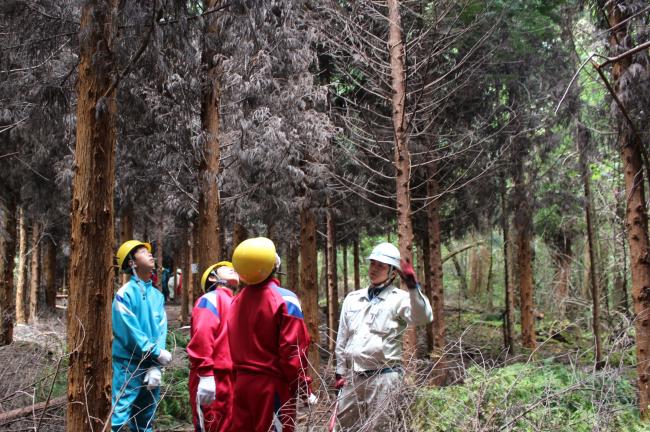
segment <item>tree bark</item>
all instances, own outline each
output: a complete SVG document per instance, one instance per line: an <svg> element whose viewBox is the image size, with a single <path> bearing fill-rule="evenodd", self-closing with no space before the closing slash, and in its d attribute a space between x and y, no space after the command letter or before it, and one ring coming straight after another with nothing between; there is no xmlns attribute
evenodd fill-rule
<svg viewBox="0 0 650 432"><path fill-rule="evenodd" d="M515 355L515 347L514 342L515 334L514 330L515 322L514 314L515 308L514 300L515 296L512 280L509 276L511 266L509 262L511 254L510 249L508 214L506 200L506 181L504 176L501 182L501 199L502 219L501 219L503 238L504 274L505 305L504 322L504 345L508 354Z"/></svg>
<svg viewBox="0 0 650 432"><path fill-rule="evenodd" d="M26 264L27 242L27 231L25 223L25 219L24 210L20 206L18 217L19 243L18 272L17 276L16 295L15 303L16 307L16 324L27 324L28 312L26 301L27 299L27 268Z"/></svg>
<svg viewBox="0 0 650 432"><path fill-rule="evenodd" d="M0 210L0 214L2 214L2 221L0 221L0 228L6 232L6 236L0 236L0 346L11 344L13 340L13 334L15 314L14 293L14 265L16 250L16 213L17 209L16 202L14 195L10 192L4 202L4 210Z"/></svg>
<svg viewBox="0 0 650 432"><path fill-rule="evenodd" d="M348 247L349 246L345 245L342 247L343 253L343 284L344 298L349 292L348 269Z"/></svg>
<svg viewBox="0 0 650 432"><path fill-rule="evenodd" d="M327 279L329 307L328 312L328 326L329 330L328 341L328 347L330 352L334 352L338 327L338 286L337 263L336 238L335 219L330 209L327 214Z"/></svg>
<svg viewBox="0 0 650 432"><path fill-rule="evenodd" d="M310 365L311 375L315 382L312 388L319 388L320 386L318 382L320 359L318 348L320 342L319 323L317 269L316 223L315 215L311 209L303 208L300 214L300 285L299 296L302 305L304 317L311 339L311 343L308 356Z"/></svg>
<svg viewBox="0 0 650 432"><path fill-rule="evenodd" d="M521 315L522 337L522 346L533 349L536 347L533 294L532 255L531 240L530 231L524 229L517 235L518 242L520 277L520 299Z"/></svg>
<svg viewBox="0 0 650 432"><path fill-rule="evenodd" d="M423 247L424 273L423 277L424 285L423 284L424 291L431 304L432 308L434 307L433 294L431 259L430 255L431 251L431 243L429 229L428 213L429 211L427 207L427 225L423 241ZM436 322L434 318L434 322L426 327L427 351L430 352L434 350L435 343L434 340L434 329L436 325Z"/></svg>
<svg viewBox="0 0 650 432"><path fill-rule="evenodd" d="M192 264L198 266L198 273L192 273L192 283L190 293L190 301L189 305L190 315L195 301L203 295L203 287L200 286L200 279L204 268L197 263L199 256L200 247L199 242L199 232L198 225L194 225L192 232Z"/></svg>
<svg viewBox="0 0 650 432"><path fill-rule="evenodd" d="M387 0L389 25L388 40L391 71L392 105L392 121L395 144L396 192L398 235L398 244L402 259L413 262L413 228L410 207L410 175L411 167L405 106L406 102L406 80L405 49L402 37L401 18L399 7L399 0ZM403 347L403 358L407 363L414 354L416 345L416 333L414 327L408 327L405 333ZM402 288L406 290L407 288L402 280Z"/></svg>
<svg viewBox="0 0 650 432"><path fill-rule="evenodd" d="M354 290L358 290L361 289L360 278L360 254L359 239L356 235L353 244L353 261L354 283Z"/></svg>
<svg viewBox="0 0 650 432"><path fill-rule="evenodd" d="M619 133L617 144L621 155L627 202L625 222L630 252L631 280L633 305L635 317L637 369L639 392L639 406L643 421L650 421L650 349L650 260L648 260L650 243L648 236L648 221L644 183L644 176L642 152L642 144L635 132L619 116ZM618 6L625 6L621 0L608 2L609 25L616 30L612 31L609 38L610 49L613 55L631 48L631 37L627 32L627 25L618 25L627 18L627 8ZM631 57L626 57L614 63L612 69L612 77L615 93L619 95L628 90L622 86L621 79L631 64Z"/></svg>
<svg viewBox="0 0 650 432"><path fill-rule="evenodd" d="M200 161L198 177L199 187L198 220L198 237L193 238L198 247L198 256L194 258L198 263L200 269L206 269L219 255L220 251L219 222L220 200L218 184L220 149L219 135L220 129L220 113L221 83L222 69L220 57L212 45L218 38L218 32L217 17L213 14L207 18L202 56L202 62L207 72L206 81L202 87L201 120L204 141L203 146L203 153ZM221 0L204 0L206 10L214 8Z"/></svg>
<svg viewBox="0 0 650 432"><path fill-rule="evenodd" d="M480 281L481 275L481 264L479 260L479 252L483 245L478 245L477 247L470 249L468 259L467 272L469 275L469 296L472 298L477 298L481 293ZM471 242L478 244L476 231L472 229L471 236Z"/></svg>
<svg viewBox="0 0 650 432"><path fill-rule="evenodd" d="M295 247L297 246L292 242L288 245L287 252L287 288L295 293L299 291L300 270L299 265L299 247Z"/></svg>
<svg viewBox="0 0 650 432"><path fill-rule="evenodd" d="M232 245L233 251L241 242L247 238L248 234L246 228L240 223L236 222L233 228Z"/></svg>
<svg viewBox="0 0 650 432"><path fill-rule="evenodd" d="M34 221L32 225L32 247L30 259L31 265L29 307L29 321L33 323L37 322L39 310L39 299L40 277L39 267L40 249L40 241L41 230L39 222Z"/></svg>
<svg viewBox="0 0 650 432"><path fill-rule="evenodd" d="M56 251L55 245L51 239L43 239L44 255L43 253L44 261L43 265L44 273L45 304L49 311L54 311L56 308L56 296L57 292L56 279L57 270Z"/></svg>
<svg viewBox="0 0 650 432"><path fill-rule="evenodd" d="M486 307L488 311L493 311L493 246L492 248L493 241L493 232L490 227L490 240L487 246L483 250L483 255L482 260L485 264L487 268L486 270L485 285L486 302Z"/></svg>
<svg viewBox="0 0 650 432"><path fill-rule="evenodd" d="M579 162L585 198L584 203L585 218L587 227L587 245L589 252L589 275L591 288L592 306L592 323L594 335L596 352L595 353L595 361L598 368L602 363L602 345L600 333L600 291L598 273L599 264L596 255L596 249L598 241L595 237L595 232L593 224L594 219L593 211L591 205L591 193L590 182L591 174L587 158L587 147L589 138L588 131L583 125L578 124L577 129L577 141L579 157Z"/></svg>
<svg viewBox="0 0 650 432"><path fill-rule="evenodd" d="M455 254L451 257L457 277L459 281L459 294L462 293L463 297L466 298L468 297L468 287L466 273L463 269L463 267L458 259L458 254ZM449 243L448 246L448 250L450 250Z"/></svg>
<svg viewBox="0 0 650 432"><path fill-rule="evenodd" d="M572 245L571 240L563 236L556 243L555 247L557 248L554 259L557 264L557 279L555 285L554 302L557 307L557 311L560 318L565 318L566 314L566 301L568 297L572 258Z"/></svg>
<svg viewBox="0 0 650 432"><path fill-rule="evenodd" d="M516 239L517 243L520 296L520 302L522 337L522 345L527 348L534 349L536 345L533 293L532 254L531 242L532 238L532 212L526 188L523 161L524 148L517 148L515 158L515 173L514 180L516 209L515 216ZM526 146L526 142L520 141L521 147Z"/></svg>
<svg viewBox="0 0 650 432"><path fill-rule="evenodd" d="M445 335L444 304L444 296L443 275L441 245L441 234L439 210L440 208L440 198L433 201L427 208L428 251L428 264L431 274L431 301L434 319L432 324L434 348L441 350L446 346ZM432 175L427 183L428 187L427 194L430 198L439 196L439 186L435 177Z"/></svg>
<svg viewBox="0 0 650 432"><path fill-rule="evenodd" d="M182 266L181 289L181 310L180 317L181 325L187 325L189 322L189 311L188 311L190 303L189 294L191 293L192 277L191 269L192 253L191 235L192 229L188 228L184 237L182 249L182 256L181 260Z"/></svg>
<svg viewBox="0 0 650 432"><path fill-rule="evenodd" d="M443 271L441 245L440 210L439 185L435 175L435 167L431 166L429 174L429 179L427 183L427 196L431 199L435 199L427 207L428 267L430 274L430 299L433 311L433 321L431 325L433 340L434 366L436 370L434 374L434 382L441 386L446 380L446 362L444 354L444 349L446 345L445 334L444 301Z"/></svg>
<svg viewBox="0 0 650 432"><path fill-rule="evenodd" d="M133 206L129 203L125 203L123 208L120 209L120 239L119 243L121 244L125 242L134 238L134 226L133 221L134 217L133 212ZM127 284L130 279L130 275L125 273L121 273L121 285ZM143 241L147 241L146 237Z"/></svg>
<svg viewBox="0 0 650 432"><path fill-rule="evenodd" d="M157 242L156 255L156 261L157 265L156 270L156 274L158 282L158 288L162 293L163 289L162 284L163 260L163 247L164 225L164 215L162 211L161 211L158 222L156 244Z"/></svg>
<svg viewBox="0 0 650 432"><path fill-rule="evenodd" d="M68 401L66 419L66 431L71 432L86 430L99 430L110 420L111 398L111 300L113 295L114 219L113 205L115 176L116 112L116 90L106 94L110 89L115 72L113 41L116 23L112 21L116 13L117 1L86 0L82 7L79 35L80 51L78 70L77 126L71 217L70 294L68 306L67 329L69 356L68 387Z"/></svg>

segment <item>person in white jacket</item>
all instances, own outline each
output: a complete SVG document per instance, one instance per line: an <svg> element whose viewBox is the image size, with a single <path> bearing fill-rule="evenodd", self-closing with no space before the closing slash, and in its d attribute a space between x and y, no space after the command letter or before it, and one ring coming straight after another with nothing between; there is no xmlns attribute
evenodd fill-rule
<svg viewBox="0 0 650 432"><path fill-rule="evenodd" d="M340 391L338 405L338 421L343 430L357 430L362 424L370 426L370 430L382 430L389 421L388 398L403 379L402 362L402 339L407 325L415 326L424 325L433 321L433 313L428 299L423 295L412 266L408 261L401 260L399 250L391 243L381 243L375 247L368 258L370 286L347 295L342 305L336 347L336 388ZM393 282L398 273L409 288L407 292L394 286Z"/></svg>

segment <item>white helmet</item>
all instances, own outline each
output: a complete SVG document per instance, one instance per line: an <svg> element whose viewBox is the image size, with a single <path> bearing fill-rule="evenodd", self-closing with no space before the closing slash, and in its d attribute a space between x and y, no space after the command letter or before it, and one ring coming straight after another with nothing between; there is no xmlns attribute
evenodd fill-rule
<svg viewBox="0 0 650 432"><path fill-rule="evenodd" d="M390 243L385 242L379 244L375 246L370 255L367 259L381 262L400 269L400 253L397 247Z"/></svg>

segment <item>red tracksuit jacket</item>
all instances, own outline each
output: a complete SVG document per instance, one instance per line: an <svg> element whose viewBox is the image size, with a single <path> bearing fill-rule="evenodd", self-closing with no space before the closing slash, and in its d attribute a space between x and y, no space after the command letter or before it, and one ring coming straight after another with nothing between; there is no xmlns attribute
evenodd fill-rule
<svg viewBox="0 0 650 432"><path fill-rule="evenodd" d="M203 407L204 425L206 431L224 431L228 429L232 412L232 397L233 393L232 376L232 363L228 337L227 319L232 299L232 293L228 288L218 287L216 289L205 294L197 300L192 312L191 327L191 339L187 346L187 351L190 363L190 375L189 382L190 398L195 427L198 425L196 406L196 393L200 376L214 376L216 384L216 400L208 407Z"/></svg>
<svg viewBox="0 0 650 432"><path fill-rule="evenodd" d="M295 401L291 403L299 387L304 391L310 392L311 379L308 374L308 365L307 356L310 339L297 296L293 292L279 287L279 281L271 279L264 284L245 287L233 300L228 320L230 346L236 382L233 415L233 427L250 432L255 431L267 432L274 418L279 417L284 426L284 430L291 431L295 420Z"/></svg>

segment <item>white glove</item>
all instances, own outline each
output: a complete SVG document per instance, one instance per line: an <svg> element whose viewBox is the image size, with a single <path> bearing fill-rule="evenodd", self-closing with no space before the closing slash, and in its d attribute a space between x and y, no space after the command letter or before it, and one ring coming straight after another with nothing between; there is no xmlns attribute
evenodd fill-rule
<svg viewBox="0 0 650 432"><path fill-rule="evenodd" d="M147 370L143 382L147 385L147 389L150 391L161 386L162 376L161 370L157 367L152 367Z"/></svg>
<svg viewBox="0 0 650 432"><path fill-rule="evenodd" d="M318 401L318 397L315 394L311 393L307 401L308 405L311 406L315 405Z"/></svg>
<svg viewBox="0 0 650 432"><path fill-rule="evenodd" d="M215 399L216 395L216 385L215 380L213 376L207 376L205 377L200 377L199 376L200 380L197 391L197 400L200 405L208 405L212 403Z"/></svg>
<svg viewBox="0 0 650 432"><path fill-rule="evenodd" d="M157 359L157 361L160 365L165 366L169 365L170 364L172 360L172 356L170 352L164 349L162 349Z"/></svg>

